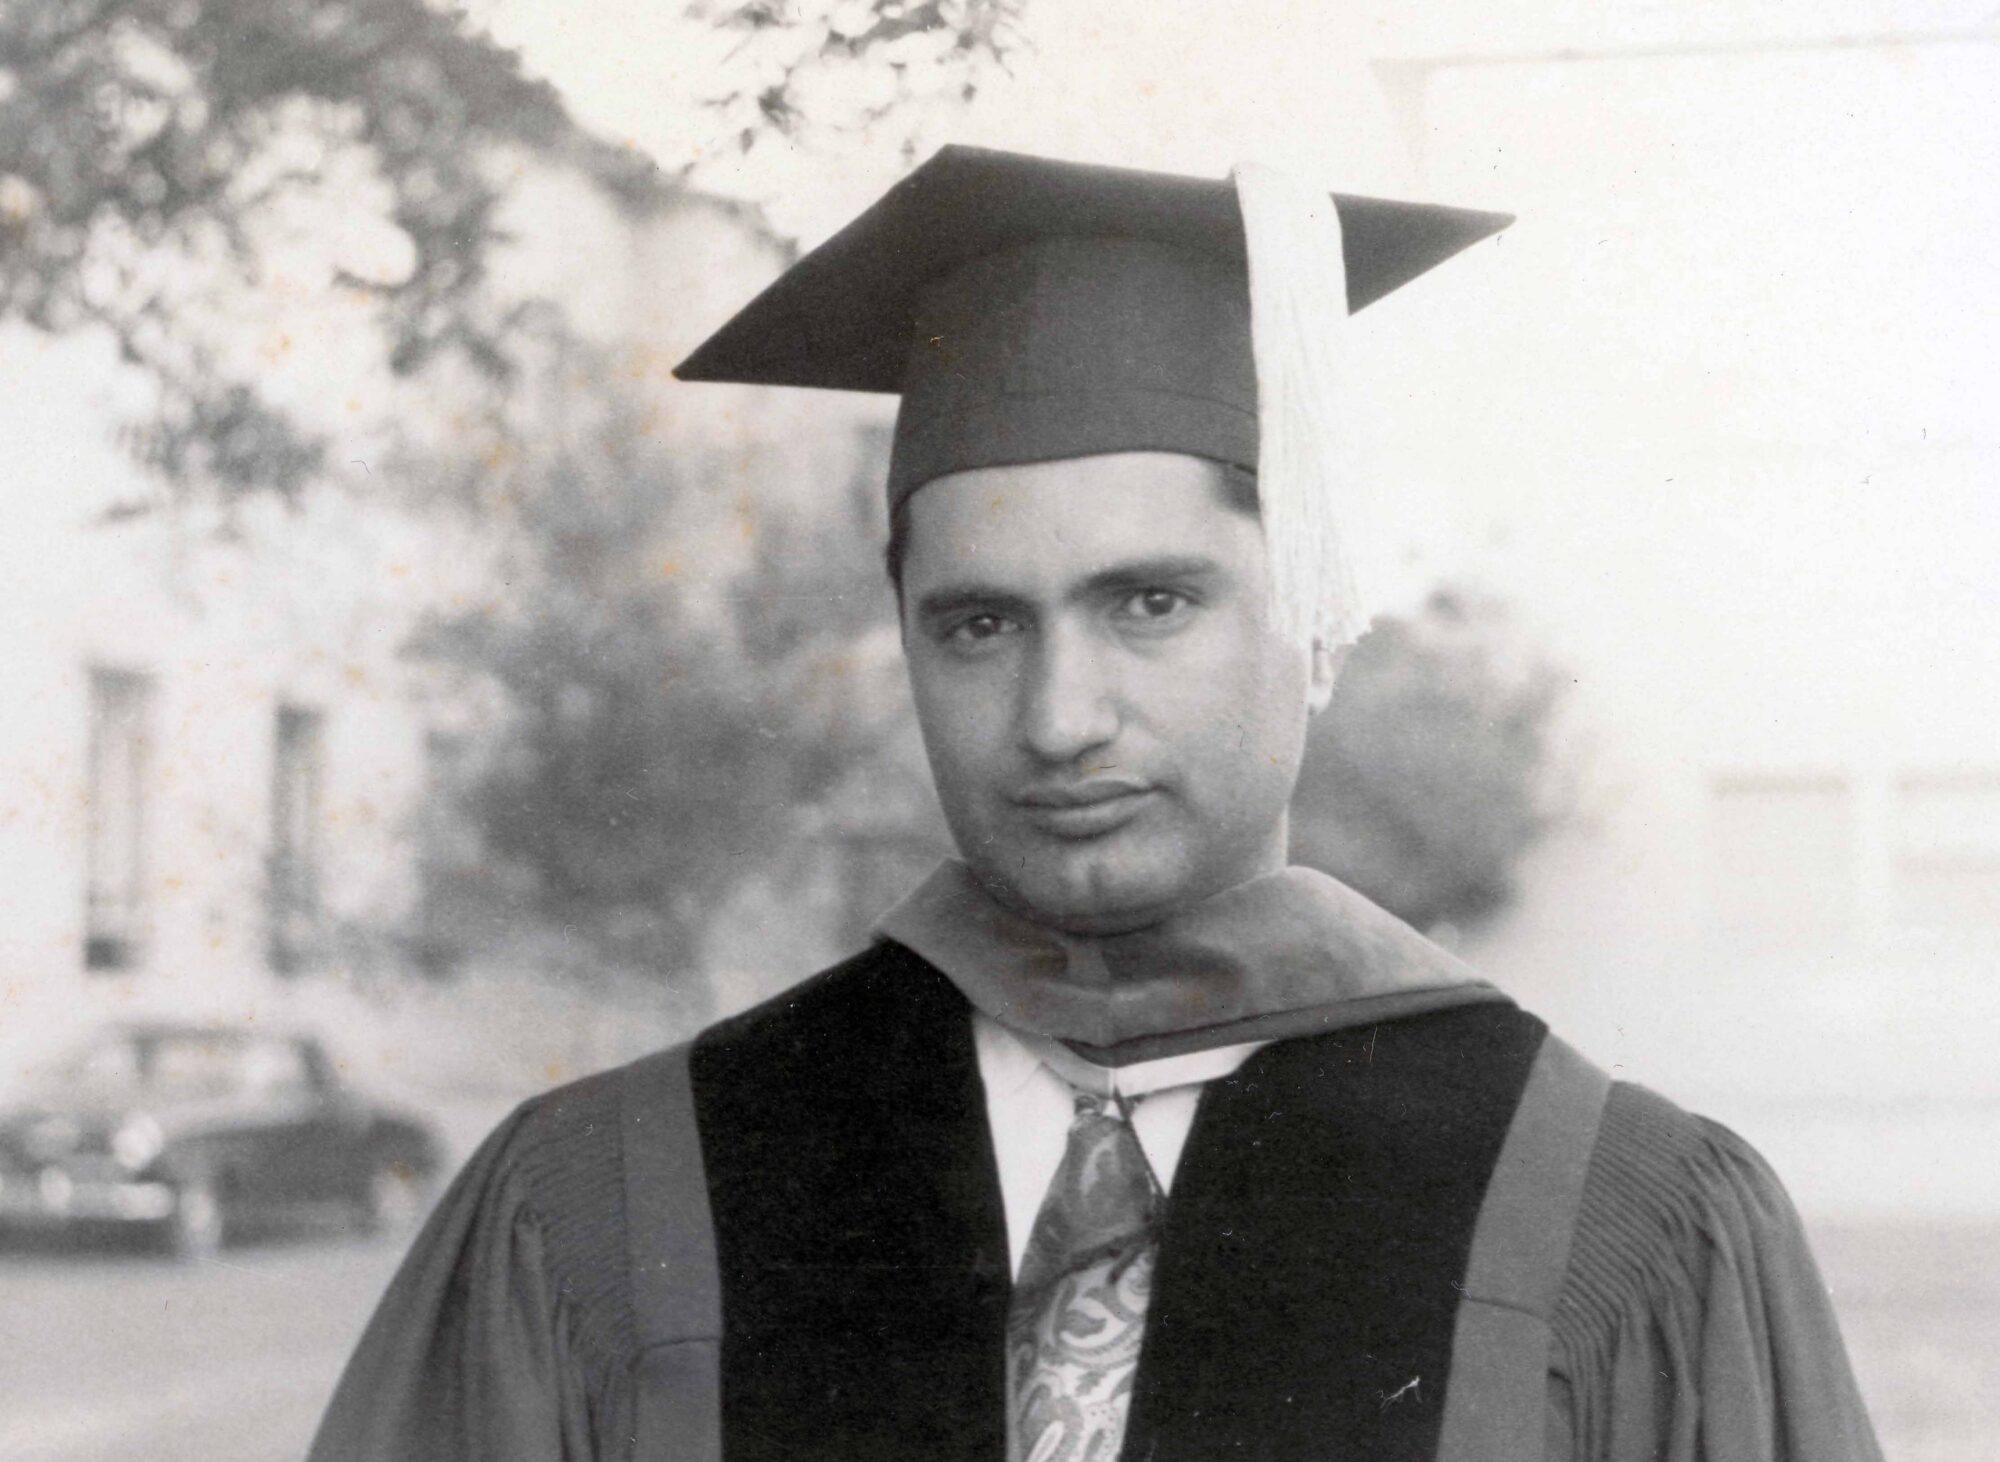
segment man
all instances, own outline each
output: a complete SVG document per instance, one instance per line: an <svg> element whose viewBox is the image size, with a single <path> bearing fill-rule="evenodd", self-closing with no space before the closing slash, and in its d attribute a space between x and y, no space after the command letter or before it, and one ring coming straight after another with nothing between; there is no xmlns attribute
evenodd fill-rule
<svg viewBox="0 0 2000 1462"><path fill-rule="evenodd" d="M683 376L899 392L889 549L913 689L937 786L961 854L885 918L878 943L844 964L679 1049L529 1102L477 1154L416 1245L341 1384L314 1448L320 1462L386 1458L1308 1459L1864 1459L1878 1456L1819 1281L1777 1180L1736 1137L1597 1071L1439 948L1329 878L1286 866L1286 814L1307 728L1368 616L1365 495L1345 471L1337 351L1340 318L1505 224L1497 216L1312 194L1256 169L1226 185L948 148L763 295L683 366Z"/></svg>

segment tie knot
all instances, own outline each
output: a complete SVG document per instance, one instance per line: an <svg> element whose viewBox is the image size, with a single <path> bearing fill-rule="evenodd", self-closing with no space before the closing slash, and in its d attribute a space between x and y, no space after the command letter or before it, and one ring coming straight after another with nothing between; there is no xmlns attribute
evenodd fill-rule
<svg viewBox="0 0 2000 1462"><path fill-rule="evenodd" d="M1091 1119L1100 1118L1122 1122L1129 1121L1131 1102L1127 1098L1075 1088L1072 1126Z"/></svg>
<svg viewBox="0 0 2000 1462"><path fill-rule="evenodd" d="M1159 1195L1149 1164L1120 1097L1078 1091L1066 1150L1032 1232L1021 1275L1022 1286L1029 1289L1071 1272L1105 1254L1149 1241Z"/></svg>

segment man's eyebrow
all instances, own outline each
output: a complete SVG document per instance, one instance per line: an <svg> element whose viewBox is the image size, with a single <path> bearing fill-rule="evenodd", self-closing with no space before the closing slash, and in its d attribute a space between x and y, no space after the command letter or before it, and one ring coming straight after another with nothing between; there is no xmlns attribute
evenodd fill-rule
<svg viewBox="0 0 2000 1462"><path fill-rule="evenodd" d="M1221 578L1230 572L1220 561L1205 555L1166 555L1116 562L1086 576L1064 597L1071 600L1100 597L1107 594ZM916 617L928 621L972 611L1030 617L1040 609L1035 600L1016 591L976 581L943 584L922 594L913 604Z"/></svg>
<svg viewBox="0 0 2000 1462"><path fill-rule="evenodd" d="M992 585L971 581L959 583L948 583L926 592L915 601L914 612L919 619L932 620L972 610L1021 616L1032 613L1035 607L1031 600L1017 592Z"/></svg>
<svg viewBox="0 0 2000 1462"><path fill-rule="evenodd" d="M1164 555L1115 563L1091 575L1082 582L1076 593L1087 596L1122 590L1130 590L1225 577L1228 569L1217 559L1204 555Z"/></svg>

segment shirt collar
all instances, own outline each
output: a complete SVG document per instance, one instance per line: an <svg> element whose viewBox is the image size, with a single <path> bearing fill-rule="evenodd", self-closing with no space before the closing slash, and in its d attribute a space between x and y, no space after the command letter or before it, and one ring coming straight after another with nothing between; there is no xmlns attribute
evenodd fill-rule
<svg viewBox="0 0 2000 1462"><path fill-rule="evenodd" d="M1004 1096L1018 1092L1044 1066L1074 1089L1109 1097L1138 1098L1231 1075L1268 1041L1252 1041L1110 1067L1091 1062L1054 1039L1010 1029L984 1012L973 1011L975 1041L982 1055L982 1065L994 1072L990 1084Z"/></svg>

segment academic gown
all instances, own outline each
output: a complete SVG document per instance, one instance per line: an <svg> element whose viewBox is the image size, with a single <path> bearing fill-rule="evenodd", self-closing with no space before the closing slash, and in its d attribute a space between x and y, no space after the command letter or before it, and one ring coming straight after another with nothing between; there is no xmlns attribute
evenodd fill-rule
<svg viewBox="0 0 2000 1462"><path fill-rule="evenodd" d="M683 1048L557 1090L521 1106L471 1158L415 1242L342 1378L313 1447L312 1462L846 1459L1000 1462L1005 1454L1004 1324L1009 1284L1005 1224L964 995L911 949L889 940ZM1204 1091L1164 1217L1156 1282L1123 1457L1140 1459L1436 1458L1451 1396L1477 1384L1459 1348L1473 1231L1547 1030L1508 1002L1489 1002L1273 1043ZM1545 1312L1529 1318L1540 1418L1529 1440L1474 1447L1472 1455L1594 1462L1868 1462L1879 1457L1820 1278L1779 1181L1742 1140L1634 1085L1613 1083L1580 1163L1570 1240Z"/></svg>

